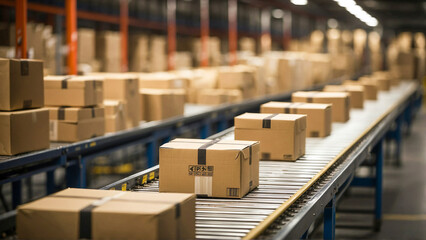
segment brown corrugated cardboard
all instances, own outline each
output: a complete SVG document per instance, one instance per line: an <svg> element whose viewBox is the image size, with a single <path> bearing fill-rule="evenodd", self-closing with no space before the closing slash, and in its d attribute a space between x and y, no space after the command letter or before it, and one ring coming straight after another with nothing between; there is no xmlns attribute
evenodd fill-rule
<svg viewBox="0 0 426 240"><path fill-rule="evenodd" d="M104 100L103 104L105 108L105 132L108 133L120 131L126 129L126 108L125 104L121 101L115 100Z"/></svg>
<svg viewBox="0 0 426 240"><path fill-rule="evenodd" d="M44 107L43 71L43 62L38 60L28 60L8 59L0 58L0 111L6 111Z"/></svg>
<svg viewBox="0 0 426 240"><path fill-rule="evenodd" d="M268 114L246 113L239 116L235 117L235 140L245 140L260 141L260 145L261 159L266 160L287 160L294 161L305 154L306 130L306 115L294 114Z"/></svg>
<svg viewBox="0 0 426 240"><path fill-rule="evenodd" d="M45 100L46 106L67 106L80 107L95 106L101 104L103 101L103 85L102 78L95 76L47 76L44 78Z"/></svg>
<svg viewBox="0 0 426 240"><path fill-rule="evenodd" d="M188 88L188 79L177 76L177 75L165 72L160 72L156 73L147 73L139 74L139 87L142 88L167 89L184 89Z"/></svg>
<svg viewBox="0 0 426 240"><path fill-rule="evenodd" d="M122 101L125 105L126 121L126 128L130 128L138 126L141 120L141 110L139 90L139 84L137 76L133 74L100 74L104 79L104 99L109 100L118 100Z"/></svg>
<svg viewBox="0 0 426 240"><path fill-rule="evenodd" d="M332 118L333 122L345 122L349 120L350 116L350 98L349 93L339 92L318 92L314 91L308 92L299 91L292 94L292 102L300 102L317 103L321 103L332 104Z"/></svg>
<svg viewBox="0 0 426 240"><path fill-rule="evenodd" d="M254 71L253 71L248 68L240 66L235 66L233 67L223 67L219 68L218 79L218 88L225 89L237 89L242 91L243 97L245 99L250 98L256 96L256 91Z"/></svg>
<svg viewBox="0 0 426 240"><path fill-rule="evenodd" d="M177 225L178 239L195 239L195 194L173 193L164 193L142 192L135 193L127 192L120 196L118 200L165 204L169 204L174 205L175 211L179 211L179 215L177 219ZM90 189L76 189L70 188L54 194L52 196L67 197L80 197L95 198L112 197L118 192L114 191L102 191Z"/></svg>
<svg viewBox="0 0 426 240"><path fill-rule="evenodd" d="M185 194L154 194L150 197L146 194L116 191L80 189L69 189L18 207L17 220L17 231L19 239L150 239L191 239L195 234L195 199L193 195Z"/></svg>
<svg viewBox="0 0 426 240"><path fill-rule="evenodd" d="M94 29L82 28L78 28L78 32L77 33L78 38L77 59L78 63L85 63L90 64L95 58L95 33Z"/></svg>
<svg viewBox="0 0 426 240"><path fill-rule="evenodd" d="M160 192L171 192L194 193L210 197L241 198L251 190L257 187L259 182L259 143L252 141L212 140L190 139L177 139L165 144L160 147L160 173L162 177L160 184Z"/></svg>
<svg viewBox="0 0 426 240"><path fill-rule="evenodd" d="M391 83L390 79L380 78L368 76L364 76L359 78L359 81L367 83L372 83L376 85L379 91L389 91L391 87Z"/></svg>
<svg viewBox="0 0 426 240"><path fill-rule="evenodd" d="M0 155L10 155L49 148L50 145L48 132L49 124L49 114L47 109L36 109L32 110L28 110L8 112L0 112Z"/></svg>
<svg viewBox="0 0 426 240"><path fill-rule="evenodd" d="M299 114L303 114L307 115L307 124L306 129L307 137L324 137L330 135L332 127L332 109L331 104L302 103L278 102L269 102L261 105L261 113L276 113Z"/></svg>
<svg viewBox="0 0 426 240"><path fill-rule="evenodd" d="M347 92L350 94L350 98L351 108L361 108L361 110L364 106L365 93L365 89L363 86L357 85L326 85L323 89L324 92Z"/></svg>
<svg viewBox="0 0 426 240"><path fill-rule="evenodd" d="M205 89L198 92L197 101L198 104L211 105L217 105L227 103L234 103L242 101L242 93L240 90L234 89Z"/></svg>
<svg viewBox="0 0 426 240"><path fill-rule="evenodd" d="M51 141L70 142L74 142L104 135L105 131L105 127L104 108L54 108L49 108L50 114L50 127L49 132Z"/></svg>
<svg viewBox="0 0 426 240"><path fill-rule="evenodd" d="M342 83L345 85L356 85L363 86L365 91L365 99L368 100L377 100L377 97L378 89L376 84L367 82L346 80Z"/></svg>
<svg viewBox="0 0 426 240"><path fill-rule="evenodd" d="M101 118L105 115L103 107L87 107L83 108L71 107L46 107L49 111L49 119L52 120L58 120L66 122L77 122L83 120L91 119L96 118Z"/></svg>
<svg viewBox="0 0 426 240"><path fill-rule="evenodd" d="M185 90L161 89L140 89L141 109L142 114L141 119L148 121L152 121L161 120L177 116L181 116L184 112L185 94Z"/></svg>

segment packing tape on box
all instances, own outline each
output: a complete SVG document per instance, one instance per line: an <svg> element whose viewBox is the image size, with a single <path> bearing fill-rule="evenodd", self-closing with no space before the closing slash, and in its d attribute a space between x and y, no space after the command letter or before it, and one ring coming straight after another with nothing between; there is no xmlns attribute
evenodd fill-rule
<svg viewBox="0 0 426 240"><path fill-rule="evenodd" d="M21 76L28 76L29 74L29 62L25 60L20 60Z"/></svg>
<svg viewBox="0 0 426 240"><path fill-rule="evenodd" d="M195 194L200 195L212 196L212 177L210 176L195 176L194 181L194 190Z"/></svg>
<svg viewBox="0 0 426 240"><path fill-rule="evenodd" d="M72 78L71 76L68 76L64 78L61 82L61 89L67 89L68 87L68 80Z"/></svg>
<svg viewBox="0 0 426 240"><path fill-rule="evenodd" d="M59 107L58 110L57 119L60 120L65 120L65 107Z"/></svg>
<svg viewBox="0 0 426 240"><path fill-rule="evenodd" d="M91 107L91 110L92 118L95 118L95 107Z"/></svg>
<svg viewBox="0 0 426 240"><path fill-rule="evenodd" d="M220 139L216 139L204 144L199 148L198 149L198 155L197 157L198 165L206 165L206 155L207 149L210 145L211 146L220 141Z"/></svg>
<svg viewBox="0 0 426 240"><path fill-rule="evenodd" d="M276 114L272 114L268 116L262 120L262 128L271 128L271 119L279 114L277 112Z"/></svg>
<svg viewBox="0 0 426 240"><path fill-rule="evenodd" d="M97 207L102 205L111 200L115 198L117 198L125 194L124 191L113 196L107 197L105 197L92 203L81 210L80 209L79 220L80 218L79 225L79 238L82 239L91 239L92 225L92 211Z"/></svg>

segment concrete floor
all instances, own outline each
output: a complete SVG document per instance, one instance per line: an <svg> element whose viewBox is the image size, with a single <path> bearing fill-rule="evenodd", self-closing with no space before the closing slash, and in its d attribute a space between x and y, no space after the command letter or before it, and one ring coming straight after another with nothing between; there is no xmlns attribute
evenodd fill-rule
<svg viewBox="0 0 426 240"><path fill-rule="evenodd" d="M407 239L414 240L426 239L426 108L418 115L412 127L410 135L405 137L403 141L402 156L402 167L397 167L393 165L394 159L389 158L385 159L383 191L383 219L380 232L375 232L372 227L373 225L373 214L350 214L337 212L336 219L336 226L343 225L358 226L360 229L336 227L336 239ZM374 209L374 189L351 188L347 196L341 199L338 206L339 208L364 209ZM322 238L322 224L312 235L310 238L318 239Z"/></svg>

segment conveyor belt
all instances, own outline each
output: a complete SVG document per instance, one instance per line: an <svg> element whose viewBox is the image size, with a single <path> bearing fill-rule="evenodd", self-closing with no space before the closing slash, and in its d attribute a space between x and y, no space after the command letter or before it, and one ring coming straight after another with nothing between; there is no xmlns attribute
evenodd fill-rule
<svg viewBox="0 0 426 240"><path fill-rule="evenodd" d="M333 123L332 134L325 138L307 138L306 145L306 154L295 162L273 161L260 161L260 183L259 187L241 199L223 199L197 198L196 211L196 239L228 239L255 238L269 226L286 210L290 207L291 212L287 212L286 216L293 217L297 211L309 200L303 199L296 201L304 194L313 195L312 191L320 189L329 181L334 173L341 171L342 167L337 164L354 159L354 146L362 141L386 117L415 92L418 85L414 83L405 82L388 92L380 92L378 101L366 101L363 110L351 109L351 119L345 123ZM153 181L143 185L137 184L132 187L131 191L158 191L158 181ZM233 139L233 133L231 129L227 134L223 135L221 139ZM286 224L289 220L283 220L281 224Z"/></svg>

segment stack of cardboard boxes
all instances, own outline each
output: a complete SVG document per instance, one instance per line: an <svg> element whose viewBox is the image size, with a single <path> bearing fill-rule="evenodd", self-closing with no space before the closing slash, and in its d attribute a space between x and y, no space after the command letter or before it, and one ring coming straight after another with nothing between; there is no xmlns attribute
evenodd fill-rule
<svg viewBox="0 0 426 240"><path fill-rule="evenodd" d="M217 105L229 103L237 103L243 100L242 94L241 90L233 89L205 89L198 92L197 100L197 104L208 105Z"/></svg>
<svg viewBox="0 0 426 240"><path fill-rule="evenodd" d="M50 116L50 141L74 142L83 140L98 136L104 135L105 131L105 114L102 106L103 100L103 83L102 78L91 76L46 76L44 81L45 97L45 105L49 106Z"/></svg>
<svg viewBox="0 0 426 240"><path fill-rule="evenodd" d="M107 31L101 32L96 32L96 58L100 63L101 71L106 72L121 72L121 48L118 46L121 46L121 37L119 32Z"/></svg>
<svg viewBox="0 0 426 240"><path fill-rule="evenodd" d="M195 194L165 193L140 193L105 190L79 189L70 188L27 204L21 205L17 211L17 234L20 239L138 239L158 240L163 239L178 240L195 239Z"/></svg>
<svg viewBox="0 0 426 240"><path fill-rule="evenodd" d="M49 114L48 110L42 108L44 104L43 73L43 62L36 60L26 60L6 59L0 58L0 155L13 155L31 151L44 149L49 147Z"/></svg>
<svg viewBox="0 0 426 240"><path fill-rule="evenodd" d="M188 83L187 79L179 78L175 75L170 73L152 73L148 74L139 74L139 91L142 111L141 116L141 120L152 121L161 120L177 116L180 116L184 114L184 109L186 94Z"/></svg>
<svg viewBox="0 0 426 240"><path fill-rule="evenodd" d="M79 28L77 33L78 39L77 44L78 42L77 55L77 61L79 65L79 70L82 72L96 72L100 70L100 64L96 58L96 33L94 29L84 28Z"/></svg>
<svg viewBox="0 0 426 240"><path fill-rule="evenodd" d="M104 104L107 111L106 116L107 119L106 132L114 132L118 130L128 129L139 126L141 119L141 106L139 92L139 83L138 76L133 74L113 74L103 73L95 75L101 76L103 79L103 84L104 90L103 92ZM108 127L112 125L117 127L114 129Z"/></svg>
<svg viewBox="0 0 426 240"><path fill-rule="evenodd" d="M232 67L220 67L218 74L218 89L233 89L240 90L244 99L252 98L256 96L256 84L255 73L253 69L243 66L236 66Z"/></svg>

